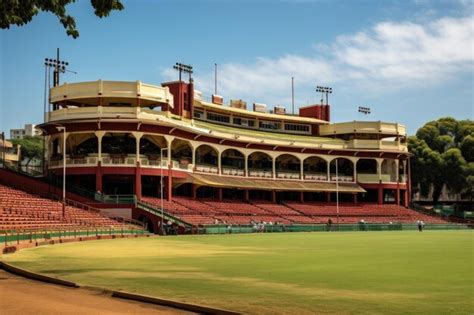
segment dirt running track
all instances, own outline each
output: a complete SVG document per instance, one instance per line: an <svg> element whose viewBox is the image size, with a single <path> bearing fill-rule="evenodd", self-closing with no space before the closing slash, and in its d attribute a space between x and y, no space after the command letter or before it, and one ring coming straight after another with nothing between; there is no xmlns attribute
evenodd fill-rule
<svg viewBox="0 0 474 315"><path fill-rule="evenodd" d="M93 290L72 288L38 282L13 275L0 269L0 312L2 315L13 314L33 314L37 315L44 314L174 314L193 314L188 312L182 311L160 306L114 298L105 293Z"/></svg>

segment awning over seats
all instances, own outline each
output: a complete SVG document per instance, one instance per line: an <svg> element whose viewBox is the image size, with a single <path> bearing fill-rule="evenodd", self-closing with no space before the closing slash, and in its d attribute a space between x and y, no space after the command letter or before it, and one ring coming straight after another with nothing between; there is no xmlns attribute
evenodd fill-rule
<svg viewBox="0 0 474 315"><path fill-rule="evenodd" d="M253 189L260 190L292 191L305 192L336 192L336 183L332 182L305 182L301 181L262 179L225 176L206 174L188 174L187 178L177 182L186 183L192 183L201 186L208 186L222 188ZM365 190L356 183L338 183L338 191L342 193L354 193L365 192Z"/></svg>

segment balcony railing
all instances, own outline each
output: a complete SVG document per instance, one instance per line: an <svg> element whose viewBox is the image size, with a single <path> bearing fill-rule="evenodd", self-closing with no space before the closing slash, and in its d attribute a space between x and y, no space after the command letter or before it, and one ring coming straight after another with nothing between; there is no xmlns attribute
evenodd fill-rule
<svg viewBox="0 0 474 315"><path fill-rule="evenodd" d="M222 173L223 175L240 176L245 176L245 170L243 169L234 168L230 167L222 167Z"/></svg>
<svg viewBox="0 0 474 315"><path fill-rule="evenodd" d="M336 182L336 181L343 182L354 182L354 180L353 176L348 176L342 175L336 176L335 174L331 174L331 181Z"/></svg>
<svg viewBox="0 0 474 315"><path fill-rule="evenodd" d="M251 168L248 172L248 176L251 177L268 178L272 178L273 176L272 171L262 170L251 170Z"/></svg>
<svg viewBox="0 0 474 315"><path fill-rule="evenodd" d="M134 156L130 156L126 155L128 156L103 156L102 159L102 164L107 165L127 166L131 166L136 165L136 157Z"/></svg>
<svg viewBox="0 0 474 315"><path fill-rule="evenodd" d="M98 157L96 156L75 157L71 157L67 155L66 158L66 166L70 167L73 166L96 166L98 162ZM63 165L63 159L58 159L54 160L49 161L49 167L52 168L62 167Z"/></svg>
<svg viewBox="0 0 474 315"><path fill-rule="evenodd" d="M193 169L193 164L192 164L187 161L183 161L173 160L172 163L172 168L177 170L192 171Z"/></svg>
<svg viewBox="0 0 474 315"><path fill-rule="evenodd" d="M218 174L219 172L218 167L216 166L207 165L203 164L197 164L195 168L195 171L198 172L209 173L214 174Z"/></svg>
<svg viewBox="0 0 474 315"><path fill-rule="evenodd" d="M277 171L276 173L276 177L278 178L289 179L300 179L300 172L282 171Z"/></svg>
<svg viewBox="0 0 474 315"><path fill-rule="evenodd" d="M168 160L166 159L161 160L159 159L149 159L145 157L141 157L143 158L140 158L140 163L142 167L161 168L168 168Z"/></svg>
<svg viewBox="0 0 474 315"><path fill-rule="evenodd" d="M219 174L219 170L216 165L202 164L192 165L189 161L177 160L171 160L171 169L189 172L197 172L215 174ZM136 165L136 155L123 155L115 156L106 153L102 155L102 164L105 166L111 165L116 166L125 166L132 167ZM98 165L99 158L96 152L86 156L76 157L66 156L66 163L67 167L94 167ZM396 175L383 173L379 177L379 174L371 174L357 173L357 182L364 183L395 183L397 182ZM169 169L168 159L149 159L144 156L140 156L140 166L146 168ZM248 169L247 177L262 178L273 178L272 170ZM308 181L328 181L327 173L304 172L303 176L303 180ZM228 176L235 176L246 177L245 170L233 167L223 166L221 170L222 174ZM296 180L300 179L300 172L287 170L276 172L276 179L287 179ZM59 168L63 167L63 160L60 158L49 161L49 168ZM339 175L339 182L354 182L354 176ZM407 183L407 176L403 174L399 174L398 179L400 183ZM335 183L336 179L336 174L332 173L329 180Z"/></svg>
<svg viewBox="0 0 474 315"><path fill-rule="evenodd" d="M318 181L327 181L328 179L327 174L323 173L306 173L304 174L304 178L305 180Z"/></svg>

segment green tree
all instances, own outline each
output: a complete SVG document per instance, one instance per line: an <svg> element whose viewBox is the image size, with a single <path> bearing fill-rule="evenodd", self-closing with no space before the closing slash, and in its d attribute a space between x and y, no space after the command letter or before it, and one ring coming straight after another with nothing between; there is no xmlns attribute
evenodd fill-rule
<svg viewBox="0 0 474 315"><path fill-rule="evenodd" d="M26 136L22 139L15 139L11 141L15 145L20 145L21 155L21 159L27 159L26 168L27 168L32 160L35 159L41 160L43 152L43 144L41 136L36 136L32 137L30 136Z"/></svg>
<svg viewBox="0 0 474 315"><path fill-rule="evenodd" d="M457 193L462 193L473 194L474 174L474 122L470 120L463 120L459 121L451 117L447 117L432 121L427 123L417 131L416 136L410 137L408 140L409 151L413 154L411 161L413 187L420 189L420 194L427 197L431 187L433 187L432 199L435 204L438 200L444 185L452 192Z"/></svg>
<svg viewBox="0 0 474 315"><path fill-rule="evenodd" d="M30 22L34 16L38 14L41 11L50 12L57 16L60 22L66 30L67 35L77 38L79 35L76 25L75 19L67 13L66 7L70 4L76 2L76 0L2 0L0 4L0 27L3 29L7 29L12 25L22 26ZM109 15L112 10L122 10L124 7L120 0L91 0L91 4L94 10L95 15L101 18Z"/></svg>

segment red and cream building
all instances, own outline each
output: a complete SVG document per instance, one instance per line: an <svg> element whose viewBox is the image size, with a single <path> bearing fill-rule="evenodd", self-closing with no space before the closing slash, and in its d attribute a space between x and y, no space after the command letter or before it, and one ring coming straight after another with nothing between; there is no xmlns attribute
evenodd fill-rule
<svg viewBox="0 0 474 315"><path fill-rule="evenodd" d="M52 88L50 92L51 110L47 113L46 122L39 127L47 134L47 168L51 175L61 177L63 168L63 154L66 154L68 183L93 191L109 194L133 194L140 198L145 195L160 196L160 177L164 177L164 189L166 198L172 199L174 194L198 198L209 197L219 199L223 198L315 201L335 201L336 191L341 201L357 202L393 203L408 206L410 185L409 156L406 143L406 128L402 124L376 121L356 121L341 123L330 123L330 105L315 105L300 108L299 115L287 115L280 106L269 111L264 104L254 103L252 107L240 100L230 100L226 106L222 97L214 95L208 101L195 89L192 82L168 82L158 86L138 82L100 81L67 83ZM66 128L66 152L63 152L63 132L58 130L58 125Z"/></svg>

